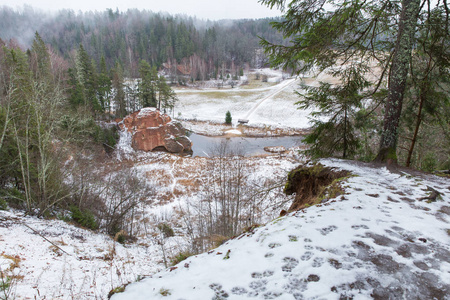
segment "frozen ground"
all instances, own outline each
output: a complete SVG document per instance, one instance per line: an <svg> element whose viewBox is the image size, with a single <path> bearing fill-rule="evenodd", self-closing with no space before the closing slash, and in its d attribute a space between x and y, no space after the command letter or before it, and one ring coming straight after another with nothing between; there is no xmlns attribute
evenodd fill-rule
<svg viewBox="0 0 450 300"><path fill-rule="evenodd" d="M279 127L302 128L307 128L310 126L308 116L311 111L299 110L295 107L295 103L299 100L298 96L293 92L299 89L300 79L296 77L283 79L281 71L263 69L255 71L268 76L268 83L262 83L256 80L250 81L250 86L241 86L230 89L213 89L193 90L187 89L175 90L179 99L174 112L175 118L208 121L223 122L227 111L231 112L233 119L233 125L237 124L238 119L245 119L249 120L249 125L266 125Z"/></svg>
<svg viewBox="0 0 450 300"><path fill-rule="evenodd" d="M156 247L151 245L139 244L124 246L116 242L109 236L76 227L65 222L57 220L45 220L27 216L15 211L10 212L0 211L0 264L2 273L13 278L10 289L4 291L0 290L0 299L5 299L4 294L10 292L11 297L6 299L105 299L111 290L129 282L134 281L144 274L152 274L160 269L157 262L160 258Z"/></svg>
<svg viewBox="0 0 450 300"><path fill-rule="evenodd" d="M76 227L58 220L45 220L23 215L16 211L0 211L0 266L3 273L15 278L11 287L16 299L107 299L108 291L147 276L148 278L128 286L125 293L115 295L114 299L333 299L399 298L445 299L450 284L449 179L433 177L423 178L391 173L385 169L376 169L338 160L324 160L324 164L340 167L351 171L359 177L349 178L344 197L277 219L283 203L289 207L289 199L281 195L282 185L260 203L260 223L269 223L228 242L211 252L192 257L172 269L164 270L162 249L156 237L139 227L152 226L162 221L169 223L175 230L177 236L166 240L164 245L167 257L176 254L187 244L186 225L178 212L188 204L201 202L206 192L210 176L207 158L181 157L165 153L137 153L130 146L131 137L122 134L113 163L133 168L155 186L155 194L140 206L136 232L137 242L126 246L116 243L112 237ZM185 91L178 93L183 110L181 118L223 121L227 110L232 112L233 120L249 116L250 124L260 126L272 135L279 128L302 128L307 126L307 112L297 111L293 105L299 99L293 94L298 82L293 79L281 81L281 72L268 71L269 83L224 90ZM274 180L284 180L288 171L298 165L298 157L291 155L286 157L274 156L245 158L246 179L255 186ZM214 134L233 129L200 123L191 126L205 134ZM443 194L437 202L431 203L421 199L430 195L429 186Z"/></svg>
<svg viewBox="0 0 450 300"><path fill-rule="evenodd" d="M349 178L345 184L345 195L322 204L278 218L255 230L244 234L207 253L192 257L165 271L128 286L124 293L113 295L113 300L136 299L349 299L447 299L450 292L450 179L431 176L418 177L403 173L393 173L384 168L373 168L366 165L338 160L322 160L323 164L351 171L356 176ZM433 189L441 194L436 202L426 201Z"/></svg>
<svg viewBox="0 0 450 300"><path fill-rule="evenodd" d="M130 147L130 136L123 132L114 159L110 164L129 166L155 186L154 194L137 208L134 234L137 239L136 243L124 245L115 242L113 238L107 235L80 228L59 220L48 220L27 216L17 211L0 211L0 267L3 274L13 279L10 289L4 291L17 299L106 299L110 291L130 282L134 282L143 276L151 275L165 268L163 250L168 260L186 248L189 241L186 235L186 224L178 212L186 207L187 203L194 205L201 201L210 175L208 171L208 160L204 158L183 157L161 152L150 153L136 152ZM268 156L270 157L245 158L247 180L258 185L277 178L283 181L288 171L297 165L297 161L291 157ZM258 204L263 212L257 219L261 222L266 222L276 217L281 209L279 202L287 201L284 205L289 205L289 198L278 196L283 187L279 187L261 203ZM176 236L165 239L163 246L155 226L161 222L166 222L175 230ZM4 296L0 289L0 300Z"/></svg>

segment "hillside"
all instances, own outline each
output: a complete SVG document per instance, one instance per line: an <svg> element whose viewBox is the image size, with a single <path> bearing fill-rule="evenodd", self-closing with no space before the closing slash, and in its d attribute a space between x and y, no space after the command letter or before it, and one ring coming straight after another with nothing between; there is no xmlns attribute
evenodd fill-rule
<svg viewBox="0 0 450 300"><path fill-rule="evenodd" d="M386 169L349 161L321 160L323 164L348 170L355 175L343 182L346 194L318 205L278 218L280 211L288 209L294 199L282 194L288 172L304 162L304 157L293 150L285 155L271 154L254 157L233 158L227 155L213 159L204 157L183 157L161 152L136 152L130 146L130 137L123 132L116 149L107 160L99 163L92 161L92 186L115 187L106 190L105 203L113 203L115 190L131 191L134 187L114 186L114 182L133 174L150 187L150 194L139 201L133 213L126 216L126 227L132 231L133 239L122 244L112 236L80 228L66 222L33 217L16 210L0 211L0 267L8 282L2 294L23 299L105 299L111 291L119 292L125 284L131 283L123 294L116 294L113 298L122 299L207 299L215 298L245 299L251 297L258 299L369 298L410 297L444 299L450 284L448 279L450 246L449 239L450 179L421 174L394 173ZM268 82L264 84L253 81L247 86L230 89L178 90L183 113L177 117L194 132L209 135L220 135L229 130L269 136L284 128L302 129L308 124L308 112L291 108L296 99L292 92L298 87L295 79L281 80L282 73L264 69L256 72L268 73ZM212 205L223 205L230 209L238 209L239 218L233 222L234 229L230 231L221 224L222 213L211 210ZM202 254L191 257L170 269L171 259L193 250ZM232 112L234 126L219 125L227 108ZM217 201L232 194L220 195L223 187L233 191L232 201L224 204ZM238 234L246 227L252 229L216 248L225 237ZM430 203L426 199L434 190L441 193L436 202ZM237 118L249 118L249 127L236 126ZM159 228L172 228L173 236L168 236ZM235 197L237 190L243 205L236 206ZM66 166L73 164L69 157ZM255 229L256 224L266 224Z"/></svg>
<svg viewBox="0 0 450 300"><path fill-rule="evenodd" d="M323 164L352 172L353 176L344 182L345 195L327 201L319 205L281 217L258 228L247 232L206 253L192 257L167 270L128 286L124 292L112 296L114 300L137 299L343 299L447 299L450 292L450 227L450 179L422 174L411 175L404 172L392 172L386 169L349 161L335 160L321 160ZM428 201L432 190L440 195L435 202Z"/></svg>

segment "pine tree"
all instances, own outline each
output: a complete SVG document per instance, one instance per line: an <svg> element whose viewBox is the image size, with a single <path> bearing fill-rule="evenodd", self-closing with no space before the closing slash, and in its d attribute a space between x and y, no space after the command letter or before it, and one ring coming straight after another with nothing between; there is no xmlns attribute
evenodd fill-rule
<svg viewBox="0 0 450 300"><path fill-rule="evenodd" d="M139 72L141 77L138 86L139 90L139 94L142 106L143 107L156 107L157 105L157 73L156 67L151 67L147 61L143 60L140 63Z"/></svg>
<svg viewBox="0 0 450 300"><path fill-rule="evenodd" d="M175 104L178 100L178 98L176 94L173 90L166 82L165 78L161 75L162 76L158 76L158 82L157 86L158 92L158 109L163 109L165 113L167 109L173 110Z"/></svg>
<svg viewBox="0 0 450 300"><path fill-rule="evenodd" d="M392 0L346 1L342 0L320 1L296 0L291 1L277 0L262 0L261 2L271 7L278 7L285 11L283 20L273 23L274 28L280 31L292 43L285 45L272 43L263 39L261 43L270 57L272 65L290 69L297 73L316 69L328 72L339 79L345 90L351 90L359 95L359 102L370 101L375 106L385 102L384 126L381 137L377 160L396 163L397 159L396 152L398 137L398 131L411 54L415 40L419 14L424 20L430 11L426 9L420 11L420 0L404 0L400 3ZM368 83L366 80L359 80L360 76L349 76L354 72L366 73L375 66L380 70L376 79ZM445 1L437 3L448 15L449 11ZM333 102L337 94L323 95ZM323 85L321 90L325 91L327 87ZM356 109L362 104L355 103ZM420 27L429 25L420 23ZM445 38L448 42L448 30ZM334 113L330 113L332 122Z"/></svg>
<svg viewBox="0 0 450 300"><path fill-rule="evenodd" d="M118 63L116 63L116 67L112 70L112 85L114 89L115 92L114 99L116 109L116 115L117 117L122 118L126 116L127 114L127 107L125 99L123 71L121 65Z"/></svg>
<svg viewBox="0 0 450 300"><path fill-rule="evenodd" d="M102 112L102 108L98 100L97 95L97 83L96 68L95 63L89 56L82 45L80 44L76 57L74 73L72 76L76 76L75 77L78 82L75 85L76 88L81 90L83 96L83 100L85 107L90 109L92 113Z"/></svg>
<svg viewBox="0 0 450 300"><path fill-rule="evenodd" d="M225 119L225 123L228 124L232 124L232 117L230 111L227 111L226 114Z"/></svg>
<svg viewBox="0 0 450 300"><path fill-rule="evenodd" d="M308 152L311 156L316 157L341 156L343 158L353 157L357 152L360 143L355 132L353 121L356 117L357 112L361 108L361 92L371 84L363 77L363 72L357 72L352 68L348 68L349 74L341 74L346 80L339 85L333 86L327 83L323 83L320 87L313 87L303 86L307 92L298 103L300 109L305 109L316 108L320 110L311 114L315 117L317 117L314 121L313 131L306 137L304 141L311 145ZM327 122L322 120L327 118Z"/></svg>
<svg viewBox="0 0 450 300"><path fill-rule="evenodd" d="M105 112L110 113L111 109L110 93L111 91L112 85L110 77L108 74L106 63L104 56L102 56L100 62L100 69L98 75L97 96L101 106L103 112Z"/></svg>
<svg viewBox="0 0 450 300"><path fill-rule="evenodd" d="M50 61L50 56L48 52L47 47L37 31L35 34L35 39L33 40L32 47L30 53L30 66L33 71L36 78L45 78L50 79L51 74Z"/></svg>

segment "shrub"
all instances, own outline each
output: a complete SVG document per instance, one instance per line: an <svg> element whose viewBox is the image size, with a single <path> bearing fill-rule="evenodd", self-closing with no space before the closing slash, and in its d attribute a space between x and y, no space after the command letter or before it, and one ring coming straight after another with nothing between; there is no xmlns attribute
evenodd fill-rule
<svg viewBox="0 0 450 300"><path fill-rule="evenodd" d="M2 292L7 291L10 287L11 282L11 278L7 276L4 277L2 272L2 275L0 281L0 292Z"/></svg>
<svg viewBox="0 0 450 300"><path fill-rule="evenodd" d="M126 232L122 230L121 230L115 234L114 240L121 244L124 244L126 241L128 236Z"/></svg>
<svg viewBox="0 0 450 300"><path fill-rule="evenodd" d="M161 288L159 291L160 294L165 297L171 295L170 291L169 289Z"/></svg>
<svg viewBox="0 0 450 300"><path fill-rule="evenodd" d="M114 148L118 141L119 137L117 127L114 126L110 127L103 127L96 124L95 123L94 130L92 136L94 139L96 143L103 144L104 147L107 152L111 152Z"/></svg>
<svg viewBox="0 0 450 300"><path fill-rule="evenodd" d="M4 199L0 198L0 210L7 210L8 208L8 207L7 203Z"/></svg>
<svg viewBox="0 0 450 300"><path fill-rule="evenodd" d="M157 225L157 227L160 231L163 234L164 238L172 237L174 236L174 232L172 228L166 223L161 223Z"/></svg>
<svg viewBox="0 0 450 300"><path fill-rule="evenodd" d="M225 118L225 122L226 124L230 124L232 123L232 119L230 111L227 111L226 114Z"/></svg>
<svg viewBox="0 0 450 300"><path fill-rule="evenodd" d="M421 164L421 168L422 170L427 172L431 172L435 170L437 166L437 162L435 156L435 154L431 153L427 153L424 158Z"/></svg>
<svg viewBox="0 0 450 300"><path fill-rule="evenodd" d="M19 190L16 188L11 188L7 189L0 189L0 207L2 202L4 202L6 206L8 203L10 207L24 208L22 207L24 202L25 203L26 202L24 194ZM7 209L2 209L5 210Z"/></svg>
<svg viewBox="0 0 450 300"><path fill-rule="evenodd" d="M70 208L69 208L72 214L72 218L75 222L84 227L94 230L98 229L98 225L92 212L88 210L82 210L78 207L74 205L71 205Z"/></svg>
<svg viewBox="0 0 450 300"><path fill-rule="evenodd" d="M125 286L121 286L117 287L111 290L108 294L108 299L110 299L114 294L121 293L125 291Z"/></svg>
<svg viewBox="0 0 450 300"><path fill-rule="evenodd" d="M173 257L171 261L172 265L175 265L185 260L189 257L193 255L194 254L188 251L184 251L182 252L181 252L174 257Z"/></svg>

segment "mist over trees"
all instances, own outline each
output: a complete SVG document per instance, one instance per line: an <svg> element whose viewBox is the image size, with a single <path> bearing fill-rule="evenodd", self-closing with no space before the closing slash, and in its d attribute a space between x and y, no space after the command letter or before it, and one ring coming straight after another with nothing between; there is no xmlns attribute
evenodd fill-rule
<svg viewBox="0 0 450 300"><path fill-rule="evenodd" d="M140 199L151 194L152 190L133 173L110 178L108 182L94 171L111 152L118 140L117 128L107 122L115 118L121 118L143 107L154 106L165 112L172 110L178 98L169 84L184 84L180 78L191 81L242 76L244 67L264 65L266 59L261 55L258 34L282 42L281 36L270 27L269 20L250 20L215 22L206 22L186 17L157 14L146 11L130 10L124 13L110 10L99 13L77 13L64 11L51 15L26 7L20 12L3 6L0 14L0 205L9 205L39 216L55 216L61 209L71 211L72 219L82 225L94 229L100 228L112 235L124 229L132 233L133 212ZM115 200L107 203L105 199ZM114 188L110 188L112 180Z"/></svg>
<svg viewBox="0 0 450 300"><path fill-rule="evenodd" d="M103 56L108 70L120 63L126 77L139 77L139 62L143 59L160 70L163 66L177 74L177 66L181 64L193 80L204 80L217 77L226 70L235 75L246 64L257 68L268 62L258 54L260 36L277 43L283 43L282 35L272 28L269 23L275 19L207 21L185 16L176 16L135 9L122 12L109 9L103 12L75 12L71 10L63 10L53 14L47 14L25 6L21 12L7 7L0 8L0 37L5 40L15 39L25 47L29 46L34 36L34 32L38 31L45 43L50 44L55 51L66 59L70 57L80 44L95 62L99 65Z"/></svg>

